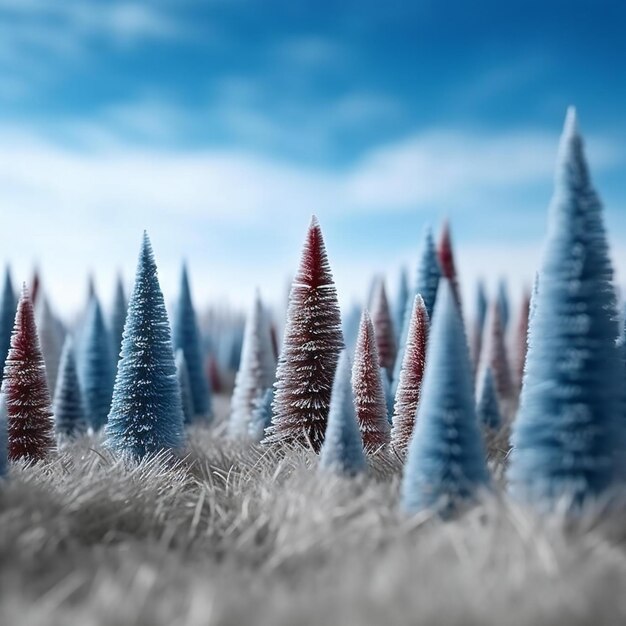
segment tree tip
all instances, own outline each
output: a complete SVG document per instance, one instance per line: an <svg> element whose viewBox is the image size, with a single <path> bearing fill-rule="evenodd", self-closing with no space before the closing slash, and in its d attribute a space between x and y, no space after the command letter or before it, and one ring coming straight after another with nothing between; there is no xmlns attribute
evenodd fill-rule
<svg viewBox="0 0 626 626"><path fill-rule="evenodd" d="M314 228L319 228L320 226L319 220L315 214L313 214L311 218L310 224L309 228L313 229Z"/></svg>
<svg viewBox="0 0 626 626"><path fill-rule="evenodd" d="M567 109L564 126L563 132L564 136L570 136L578 134L578 120L576 108L571 104Z"/></svg>

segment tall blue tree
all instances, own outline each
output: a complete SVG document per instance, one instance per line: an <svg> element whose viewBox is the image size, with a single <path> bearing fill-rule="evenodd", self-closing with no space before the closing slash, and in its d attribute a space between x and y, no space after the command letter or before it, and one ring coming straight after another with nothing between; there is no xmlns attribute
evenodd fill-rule
<svg viewBox="0 0 626 626"><path fill-rule="evenodd" d="M144 234L133 291L130 298L123 336L121 355L118 367L111 408L105 430L107 445L121 455L136 460L161 451L180 449L184 444L184 417L169 324L163 296L159 284L154 256L148 236Z"/></svg>
<svg viewBox="0 0 626 626"><path fill-rule="evenodd" d="M623 378L619 352L615 339L618 333L616 299L612 282L613 276L600 201L592 185L574 110L569 109L561 139L555 179L555 188L549 211L549 229L539 276L539 289L533 297L526 368L519 413L513 429L513 449L508 475L511 491L517 497L546 510L567 503L573 506L591 500L608 489L622 469L624 453Z"/></svg>
<svg viewBox="0 0 626 626"><path fill-rule="evenodd" d="M86 433L89 425L79 382L73 340L69 334L64 343L53 401L53 410L55 425L55 432L59 443L82 435Z"/></svg>
<svg viewBox="0 0 626 626"><path fill-rule="evenodd" d="M17 297L13 287L10 269L7 265L5 272L4 282L2 292L0 303L0 364L3 370L5 361L10 347L11 336L17 308Z"/></svg>
<svg viewBox="0 0 626 626"><path fill-rule="evenodd" d="M414 433L409 447L402 485L402 508L411 514L429 508L444 514L451 513L458 504L475 497L477 490L487 485L489 480L481 434L476 416L473 386L473 375L463 322L456 298L449 281L445 279L441 284L430 332L428 356Z"/></svg>
<svg viewBox="0 0 626 626"><path fill-rule="evenodd" d="M114 376L113 362L111 354L111 342L98 297L94 292L91 298L82 334L79 359L79 377L84 396L85 405L90 426L97 433L106 423L111 404Z"/></svg>
<svg viewBox="0 0 626 626"><path fill-rule="evenodd" d="M320 468L339 474L349 476L355 475L365 471L366 467L362 438L356 414L351 379L352 374L350 360L345 348L340 354L333 384L325 439L320 452Z"/></svg>
<svg viewBox="0 0 626 626"><path fill-rule="evenodd" d="M211 400L208 379L205 372L201 337L192 300L191 293L186 265L183 265L182 271L179 298L175 311L173 327L173 338L174 348L183 350L188 369L194 409L195 417L206 419L211 417Z"/></svg>
<svg viewBox="0 0 626 626"><path fill-rule="evenodd" d="M400 378L409 331L414 301L417 294L422 296L429 320L432 316L439 284L442 275L436 248L431 230L427 229L425 233L420 260L417 270L415 285L412 296L408 298L403 319L401 339L398 346L392 381L392 395L395 396Z"/></svg>
<svg viewBox="0 0 626 626"><path fill-rule="evenodd" d="M110 333L112 345L112 354L114 367L116 367L121 347L122 337L127 309L127 302L122 277L118 275L116 282L113 302L110 321Z"/></svg>

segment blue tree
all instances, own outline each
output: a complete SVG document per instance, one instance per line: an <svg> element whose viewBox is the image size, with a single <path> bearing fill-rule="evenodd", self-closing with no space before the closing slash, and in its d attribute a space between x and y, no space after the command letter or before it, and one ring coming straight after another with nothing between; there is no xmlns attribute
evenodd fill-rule
<svg viewBox="0 0 626 626"><path fill-rule="evenodd" d="M512 433L513 450L508 475L511 491L517 498L532 502L542 509L549 509L561 502L576 506L602 493L611 486L622 463L624 438L622 393L623 379L619 353L615 340L618 333L616 299L612 283L613 274L603 220L601 203L592 185L584 155L582 139L577 128L575 110L569 109L559 149L554 192L549 211L549 229L539 277L538 290L533 297L528 350L520 410Z"/></svg>
<svg viewBox="0 0 626 626"><path fill-rule="evenodd" d="M320 452L320 468L343 475L352 476L365 471L366 463L361 435L355 409L351 380L351 366L349 357L345 348L340 354L333 384L325 439Z"/></svg>
<svg viewBox="0 0 626 626"><path fill-rule="evenodd" d="M392 393L395 397L401 373L405 350L408 338L414 300L417 295L421 295L429 320L432 316L439 284L442 275L437 253L431 229L427 229L424 237L420 262L418 266L415 285L412 296L407 299L403 321L401 338L398 347L392 380Z"/></svg>
<svg viewBox="0 0 626 626"><path fill-rule="evenodd" d="M168 319L163 296L159 284L154 256L148 236L144 233L134 287L129 303L111 408L105 430L108 446L122 455L137 460L160 451L180 449L184 443L184 418Z"/></svg>
<svg viewBox="0 0 626 626"><path fill-rule="evenodd" d="M192 424L194 417L194 409L188 370L183 350L178 348L175 355L177 374L181 395L181 402L184 418L184 424Z"/></svg>
<svg viewBox="0 0 626 626"><path fill-rule="evenodd" d="M174 348L183 350L187 364L192 395L195 417L209 419L211 415L211 400L208 379L205 373L201 337L192 300L186 264L182 266L181 281L179 297L174 317L173 330L173 338Z"/></svg>
<svg viewBox="0 0 626 626"><path fill-rule="evenodd" d="M111 404L114 376L113 363L111 353L111 342L97 295L94 293L91 298L82 335L79 359L79 377L84 396L85 406L91 428L97 432L105 425Z"/></svg>
<svg viewBox="0 0 626 626"><path fill-rule="evenodd" d="M402 508L411 514L425 509L436 510L443 514L450 513L459 502L473 499L478 489L487 485L489 480L482 440L475 411L472 371L463 323L456 299L447 278L441 285L430 333L428 356L414 433L409 447L402 485Z"/></svg>
<svg viewBox="0 0 626 626"><path fill-rule="evenodd" d="M118 274L116 283L110 322L110 332L112 347L113 363L116 367L121 347L122 338L127 309L127 302L122 279Z"/></svg>
<svg viewBox="0 0 626 626"><path fill-rule="evenodd" d="M502 423L502 418L499 406L493 374L491 367L487 366L483 372L477 407L477 414L479 422L485 427L494 430L498 430Z"/></svg>
<svg viewBox="0 0 626 626"><path fill-rule="evenodd" d="M0 303L0 358L1 372L3 369L10 346L11 336L17 308L17 297L13 287L10 270L7 265L5 273L4 283Z"/></svg>
<svg viewBox="0 0 626 626"><path fill-rule="evenodd" d="M64 343L53 401L53 411L55 423L55 431L57 438L60 442L80 436L86 433L89 425L78 377L73 339L68 335Z"/></svg>

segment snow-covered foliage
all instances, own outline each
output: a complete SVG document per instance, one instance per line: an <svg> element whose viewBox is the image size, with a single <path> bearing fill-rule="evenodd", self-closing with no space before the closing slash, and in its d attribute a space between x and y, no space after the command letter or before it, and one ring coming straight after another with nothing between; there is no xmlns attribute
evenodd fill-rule
<svg viewBox="0 0 626 626"><path fill-rule="evenodd" d="M193 422L195 414L192 395L187 364L185 358L184 353L182 349L177 349L175 355L176 369L181 395L181 402L184 418L184 422L187 426Z"/></svg>
<svg viewBox="0 0 626 626"><path fill-rule="evenodd" d="M33 307L27 290L24 285L18 305L14 328L11 339L11 346L5 364L2 391L6 398L8 457L11 461L23 459L27 461L38 461L46 458L55 446L50 395L47 384L45 366L37 332Z"/></svg>
<svg viewBox="0 0 626 626"><path fill-rule="evenodd" d="M385 370L381 369L376 342L374 326L367 311L363 311L359 333L356 344L352 374L352 385L356 414L363 441L363 447L367 453L377 452L390 442L390 431L387 406L383 378L386 374L381 375Z"/></svg>
<svg viewBox="0 0 626 626"><path fill-rule="evenodd" d="M53 401L53 407L55 430L57 440L61 445L68 440L85 434L88 430L89 422L79 381L73 340L69 334L64 343Z"/></svg>
<svg viewBox="0 0 626 626"><path fill-rule="evenodd" d="M477 490L487 485L489 480L482 440L475 409L472 370L463 322L454 291L449 281L445 280L441 284L429 339L429 347L415 431L408 450L402 485L402 508L411 514L426 509L434 509L444 514L450 513L459 503L475 497Z"/></svg>
<svg viewBox="0 0 626 626"><path fill-rule="evenodd" d="M392 375L396 358L397 350L397 346L395 332L384 282L381 278L378 283L373 295L372 308L372 321L375 333L376 343L381 367L385 368L388 373L388 377Z"/></svg>
<svg viewBox="0 0 626 626"><path fill-rule="evenodd" d="M276 370L276 363L274 357L269 316L268 312L264 306L258 291L246 321L240 366L235 381L235 387L232 395L231 406L231 414L229 424L229 432L231 436L245 438L249 436L250 425L258 400L274 382Z"/></svg>
<svg viewBox="0 0 626 626"><path fill-rule="evenodd" d="M482 373L478 395L477 412L478 421L486 428L493 430L498 430L502 424L502 418L495 386L494 378L492 370L490 366L486 366Z"/></svg>
<svg viewBox="0 0 626 626"><path fill-rule="evenodd" d="M333 385L328 422L325 439L320 454L320 469L348 476L352 476L365 471L366 464L361 433L357 419L351 381L351 369L350 360L345 348L340 354Z"/></svg>
<svg viewBox="0 0 626 626"><path fill-rule="evenodd" d="M426 307L421 295L417 295L414 300L405 352L394 402L393 426L391 436L393 446L396 451L403 453L407 448L414 429L417 407L420 400L421 390L426 360L426 351L429 328L429 319Z"/></svg>
<svg viewBox="0 0 626 626"><path fill-rule="evenodd" d="M336 292L319 224L315 216L311 222L305 243L298 272L292 284L284 339L278 366L272 423L264 440L267 444L282 442L308 444L318 453L324 440L332 387L338 357L343 345L340 316Z"/></svg>
<svg viewBox="0 0 626 626"><path fill-rule="evenodd" d="M616 301L601 203L592 185L584 155L582 139L577 128L575 111L568 111L561 142L555 180L555 189L549 212L549 227L531 321L528 353L519 414L514 425L512 453L508 476L512 492L516 497L550 509L566 499L575 504L602 494L611 486L624 457L623 367L615 340L618 334Z"/></svg>
<svg viewBox="0 0 626 626"><path fill-rule="evenodd" d="M187 267L183 265L181 279L179 297L174 316L173 331L173 338L174 348L183 350L188 369L194 408L195 418L206 419L211 418L211 395L207 377L204 368L204 362L202 350L202 341L191 296Z"/></svg>
<svg viewBox="0 0 626 626"><path fill-rule="evenodd" d="M90 427L96 432L103 428L106 423L110 408L113 389L114 375L113 359L111 353L111 340L106 325L98 297L94 292L90 299L86 319L85 318L78 359L79 377Z"/></svg>
<svg viewBox="0 0 626 626"><path fill-rule="evenodd" d="M123 336L121 355L118 367L110 413L105 430L107 446L122 455L137 460L164 450L178 450L184 445L184 418L168 319L163 296L159 285L153 251L148 236L144 233L134 287L130 298Z"/></svg>

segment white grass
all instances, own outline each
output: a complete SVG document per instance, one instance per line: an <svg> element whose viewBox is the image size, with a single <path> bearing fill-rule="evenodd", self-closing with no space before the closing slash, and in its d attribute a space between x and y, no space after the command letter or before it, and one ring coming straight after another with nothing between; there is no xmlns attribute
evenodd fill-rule
<svg viewBox="0 0 626 626"><path fill-rule="evenodd" d="M369 478L353 481L334 479L316 472L316 456L298 449L280 456L268 450L235 445L216 432L193 431L193 448L187 460L156 459L136 467L126 467L92 441L79 442L48 463L31 467L13 466L10 479L0 487L0 625L88 626L98 624L266 626L418 624L422 625L615 624L626 621L623 591L626 582L625 527L622 515L597 514L567 525L557 520L541 520L495 495L453 522L422 518L407 519L397 511L398 474L391 463L378 463Z"/></svg>

